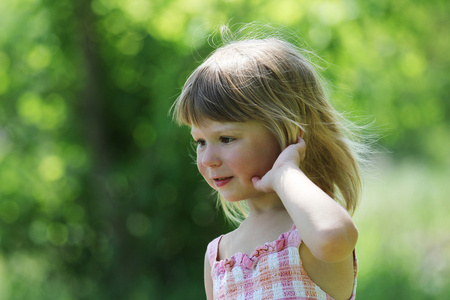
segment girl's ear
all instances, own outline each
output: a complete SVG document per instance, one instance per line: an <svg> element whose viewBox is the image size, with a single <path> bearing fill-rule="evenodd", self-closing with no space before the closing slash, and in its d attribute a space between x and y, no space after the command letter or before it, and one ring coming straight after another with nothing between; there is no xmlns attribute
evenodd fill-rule
<svg viewBox="0 0 450 300"><path fill-rule="evenodd" d="M303 138L304 132L300 127L298 134L301 138Z"/></svg>

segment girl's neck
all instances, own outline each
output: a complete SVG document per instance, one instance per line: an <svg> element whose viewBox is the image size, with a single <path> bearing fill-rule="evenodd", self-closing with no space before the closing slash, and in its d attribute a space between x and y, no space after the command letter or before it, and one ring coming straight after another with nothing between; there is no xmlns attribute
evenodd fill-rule
<svg viewBox="0 0 450 300"><path fill-rule="evenodd" d="M245 227L250 226L248 227L260 226L260 224L270 225L271 223L280 225L284 227L281 223L291 224L287 226L292 226L292 221L288 213L281 200L274 194L268 194L269 197L256 199L252 201L248 200L249 212L248 216L241 225Z"/></svg>
<svg viewBox="0 0 450 300"><path fill-rule="evenodd" d="M249 248L254 248L259 245L276 240L281 233L287 232L292 228L293 222L284 206L268 210L250 213L248 217L241 223L236 233L243 236L246 239L254 240L254 244Z"/></svg>
<svg viewBox="0 0 450 300"><path fill-rule="evenodd" d="M247 200L247 202L249 209L249 218L251 215L258 216L256 215L276 213L282 210L286 210L282 202L276 193L270 193L260 197L256 198Z"/></svg>

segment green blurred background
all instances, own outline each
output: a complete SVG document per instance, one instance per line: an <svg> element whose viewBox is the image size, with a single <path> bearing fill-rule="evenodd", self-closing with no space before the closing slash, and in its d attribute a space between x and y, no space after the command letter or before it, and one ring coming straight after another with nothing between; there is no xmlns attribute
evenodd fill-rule
<svg viewBox="0 0 450 300"><path fill-rule="evenodd" d="M0 299L203 299L203 258L207 242L229 229L192 162L188 129L174 126L167 112L188 75L211 50L205 37L222 23L259 22L287 26L295 32L328 63L324 74L332 85L331 99L355 121L373 122L381 137L374 166L367 170L363 200L354 217L361 233L357 248L360 268L358 299L450 299L450 158L450 75L450 6L448 1L394 0L337 0L319 1L285 0L13 0L0 3Z"/></svg>

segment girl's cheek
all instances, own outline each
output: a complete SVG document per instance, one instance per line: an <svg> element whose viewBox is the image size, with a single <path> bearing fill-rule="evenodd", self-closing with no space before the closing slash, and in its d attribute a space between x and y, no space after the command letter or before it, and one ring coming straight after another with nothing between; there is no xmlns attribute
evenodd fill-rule
<svg viewBox="0 0 450 300"><path fill-rule="evenodd" d="M196 159L196 164L199 171L201 172L201 157L198 153Z"/></svg>
<svg viewBox="0 0 450 300"><path fill-rule="evenodd" d="M199 171L200 174L206 179L208 179L205 177L206 173L206 169L202 164L197 161L197 167Z"/></svg>
<svg viewBox="0 0 450 300"><path fill-rule="evenodd" d="M199 165L199 171L202 176L208 185L214 189L216 189L214 184L211 180L207 175L206 172L206 168L204 167L200 167Z"/></svg>
<svg viewBox="0 0 450 300"><path fill-rule="evenodd" d="M197 163L197 167L199 171L199 172L204 178L204 169L201 164Z"/></svg>

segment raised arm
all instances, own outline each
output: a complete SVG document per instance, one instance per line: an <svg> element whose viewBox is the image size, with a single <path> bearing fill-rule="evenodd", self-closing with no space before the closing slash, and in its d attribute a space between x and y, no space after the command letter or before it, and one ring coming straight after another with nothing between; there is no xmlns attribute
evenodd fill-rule
<svg viewBox="0 0 450 300"><path fill-rule="evenodd" d="M301 170L298 166L305 153L306 147L303 139L299 138L299 142L289 146L281 153L271 170L262 178L252 178L256 189L266 192L276 192L280 198L301 235L304 242L310 250L314 257L325 262L338 262L344 260L350 256L355 247L358 235L357 230L348 212L310 180Z"/></svg>

